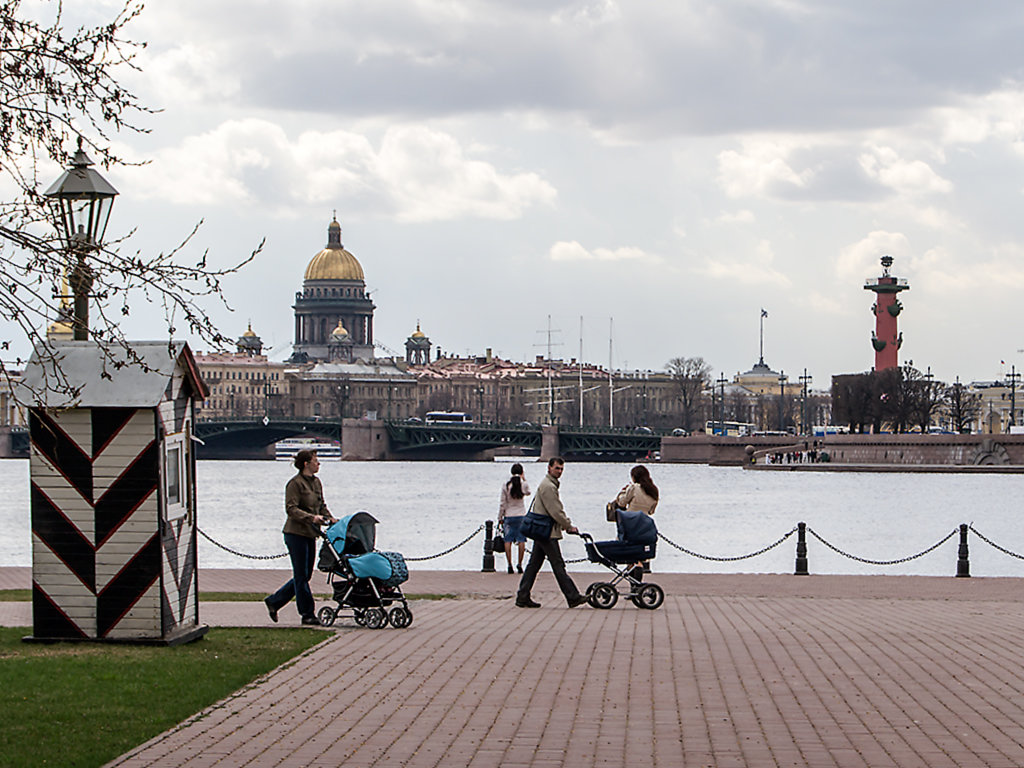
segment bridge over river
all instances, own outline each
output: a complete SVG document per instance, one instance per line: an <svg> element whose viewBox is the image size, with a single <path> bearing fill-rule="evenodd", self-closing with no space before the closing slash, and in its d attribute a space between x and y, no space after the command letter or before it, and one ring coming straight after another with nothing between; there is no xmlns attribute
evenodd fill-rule
<svg viewBox="0 0 1024 768"><path fill-rule="evenodd" d="M662 436L645 429L489 424L428 424L412 421L347 419L341 420L264 418L249 420L209 420L196 422L195 435L201 441L198 458L274 458L274 443L287 438L308 437L341 442L346 458L373 460L460 460L485 458L492 449L519 449L529 455L561 455L578 460L614 461L635 460L660 449Z"/></svg>

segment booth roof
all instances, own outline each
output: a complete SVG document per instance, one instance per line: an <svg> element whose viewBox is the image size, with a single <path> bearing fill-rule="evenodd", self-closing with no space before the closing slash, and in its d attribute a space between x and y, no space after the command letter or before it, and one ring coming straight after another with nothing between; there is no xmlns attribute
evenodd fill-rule
<svg viewBox="0 0 1024 768"><path fill-rule="evenodd" d="M101 347L94 341L63 341L53 343L54 358L34 352L23 373L20 394L23 402L47 408L88 407L154 407L164 400L176 368L181 367L197 398L205 398L208 393L187 343L183 341L134 341L128 343L138 360L130 359L126 350L119 346ZM77 398L67 393L68 388L78 388Z"/></svg>

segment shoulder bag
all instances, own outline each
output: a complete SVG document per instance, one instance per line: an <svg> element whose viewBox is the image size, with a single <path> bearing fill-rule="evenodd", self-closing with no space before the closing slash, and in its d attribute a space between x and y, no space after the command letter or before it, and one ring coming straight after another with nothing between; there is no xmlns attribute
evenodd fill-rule
<svg viewBox="0 0 1024 768"><path fill-rule="evenodd" d="M545 541L550 539L552 533L554 520L549 516L533 512L533 503L531 503L530 509L524 517L520 527L521 534L528 539L535 540Z"/></svg>

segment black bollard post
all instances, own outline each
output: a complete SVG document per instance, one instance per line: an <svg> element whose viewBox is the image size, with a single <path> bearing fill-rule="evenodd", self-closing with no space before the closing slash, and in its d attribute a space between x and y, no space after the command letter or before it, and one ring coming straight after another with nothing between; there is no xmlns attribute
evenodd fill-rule
<svg viewBox="0 0 1024 768"><path fill-rule="evenodd" d="M495 572L493 548L493 521L487 520L485 523L485 536L483 552L482 572Z"/></svg>
<svg viewBox="0 0 1024 768"><path fill-rule="evenodd" d="M966 524L960 524L960 541L958 553L957 570L956 577L970 577L969 549L968 548L968 532L969 526Z"/></svg>
<svg viewBox="0 0 1024 768"><path fill-rule="evenodd" d="M795 575L809 575L808 568L806 537L806 524L801 521L798 525L798 537L796 551L796 560Z"/></svg>

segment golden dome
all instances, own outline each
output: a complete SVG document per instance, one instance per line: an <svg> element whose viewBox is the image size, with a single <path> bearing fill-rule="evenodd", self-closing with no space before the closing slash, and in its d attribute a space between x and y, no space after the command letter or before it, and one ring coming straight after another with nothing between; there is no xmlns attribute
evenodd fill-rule
<svg viewBox="0 0 1024 768"><path fill-rule="evenodd" d="M333 331L331 335L332 339L340 341L348 339L350 335L348 331L344 328L342 320L339 319L337 327Z"/></svg>
<svg viewBox="0 0 1024 768"><path fill-rule="evenodd" d="M256 335L253 331L251 327L251 322L250 322L246 331L241 335L244 337L256 337Z"/></svg>
<svg viewBox="0 0 1024 768"><path fill-rule="evenodd" d="M338 280L365 281L362 267L353 255L343 248L341 241L341 227L337 221L333 220L329 226L327 246L312 258L306 269L304 276L305 280Z"/></svg>
<svg viewBox="0 0 1024 768"><path fill-rule="evenodd" d="M419 338L426 338L426 336L420 329L420 325L418 321L416 331L412 333L410 338L418 339Z"/></svg>

